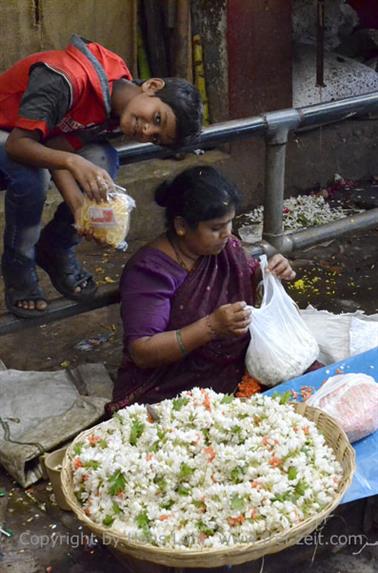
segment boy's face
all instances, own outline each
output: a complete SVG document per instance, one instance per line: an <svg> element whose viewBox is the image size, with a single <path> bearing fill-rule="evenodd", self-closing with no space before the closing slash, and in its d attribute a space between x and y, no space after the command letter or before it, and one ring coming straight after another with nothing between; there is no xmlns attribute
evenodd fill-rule
<svg viewBox="0 0 378 573"><path fill-rule="evenodd" d="M171 107L166 104L158 97L153 94L142 91L130 100L120 117L120 127L123 133L129 137L143 143L150 142L160 145L171 145L175 142L176 136L176 117Z"/></svg>

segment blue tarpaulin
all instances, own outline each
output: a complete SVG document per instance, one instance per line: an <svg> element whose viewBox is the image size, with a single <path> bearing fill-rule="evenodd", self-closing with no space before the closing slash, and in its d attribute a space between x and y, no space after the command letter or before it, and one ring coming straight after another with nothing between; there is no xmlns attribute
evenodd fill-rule
<svg viewBox="0 0 378 573"><path fill-rule="evenodd" d="M299 392L302 386L309 386L318 389L325 380L341 371L347 373L364 373L373 377L378 384L378 347L371 350L317 370L291 380L269 390L265 393L269 395L279 392L283 393L290 389ZM378 494L378 430L376 432L357 442L353 443L356 454L356 470L352 484L344 496L341 503L349 502Z"/></svg>

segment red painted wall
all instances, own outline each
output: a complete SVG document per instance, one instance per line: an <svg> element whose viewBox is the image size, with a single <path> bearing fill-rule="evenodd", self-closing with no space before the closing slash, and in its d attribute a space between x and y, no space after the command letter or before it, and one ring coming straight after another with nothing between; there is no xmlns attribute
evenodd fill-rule
<svg viewBox="0 0 378 573"><path fill-rule="evenodd" d="M230 119L246 117L275 109L291 107L292 101L292 37L291 14L291 0L228 0L227 9L227 29Z"/></svg>
<svg viewBox="0 0 378 573"><path fill-rule="evenodd" d="M378 0L349 0L349 4L357 11L360 21L360 28L378 28Z"/></svg>

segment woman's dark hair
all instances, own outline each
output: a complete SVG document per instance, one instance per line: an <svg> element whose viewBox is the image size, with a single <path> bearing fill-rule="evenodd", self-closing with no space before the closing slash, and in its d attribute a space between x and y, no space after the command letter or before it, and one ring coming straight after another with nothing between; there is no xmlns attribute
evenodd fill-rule
<svg viewBox="0 0 378 573"><path fill-rule="evenodd" d="M186 80L179 78L163 78L165 86L156 92L155 97L159 98L172 109L176 118L176 139L172 147L188 145L194 142L201 132L202 124L203 107L198 89Z"/></svg>
<svg viewBox="0 0 378 573"><path fill-rule="evenodd" d="M185 170L170 182L165 182L158 187L155 193L155 200L159 206L166 207L166 225L169 231L174 231L174 221L175 217L181 216L192 229L196 228L199 222L221 217L238 207L240 200L237 190L221 173L211 166L199 166Z"/></svg>

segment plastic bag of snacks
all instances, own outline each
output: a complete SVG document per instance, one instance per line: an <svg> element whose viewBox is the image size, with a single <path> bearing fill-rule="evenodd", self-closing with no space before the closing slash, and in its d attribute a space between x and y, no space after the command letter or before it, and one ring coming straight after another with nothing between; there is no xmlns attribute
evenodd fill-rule
<svg viewBox="0 0 378 573"><path fill-rule="evenodd" d="M115 185L115 191L108 192L108 200L97 203L85 196L83 203L76 221L76 227L79 233L103 243L125 251L128 245L125 239L128 233L130 224L130 214L135 205L134 199L128 195L122 187Z"/></svg>

